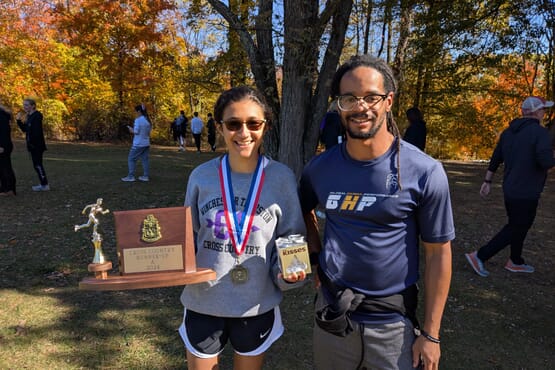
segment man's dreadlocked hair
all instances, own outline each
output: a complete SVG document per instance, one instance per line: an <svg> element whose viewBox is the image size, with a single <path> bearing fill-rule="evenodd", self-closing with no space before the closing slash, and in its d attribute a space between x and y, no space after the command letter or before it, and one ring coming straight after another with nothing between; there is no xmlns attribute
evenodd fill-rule
<svg viewBox="0 0 555 370"><path fill-rule="evenodd" d="M359 67L367 67L375 69L382 75L386 95L387 94L392 93L396 93L397 84L392 71L388 64L383 60L367 54L363 55L356 55L352 57L338 68L332 80L331 87L331 95L335 100L340 94L340 83L343 77L346 73ZM397 125L390 110L386 114L386 122L388 131L395 137L397 149L397 163L398 175L397 173L399 190L401 190L400 167L400 140L401 136Z"/></svg>

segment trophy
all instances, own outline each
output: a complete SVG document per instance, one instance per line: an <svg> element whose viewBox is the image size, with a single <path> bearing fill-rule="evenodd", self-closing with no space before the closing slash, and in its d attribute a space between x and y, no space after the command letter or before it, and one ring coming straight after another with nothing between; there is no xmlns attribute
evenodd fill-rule
<svg viewBox="0 0 555 370"><path fill-rule="evenodd" d="M164 287L205 282L216 278L216 274L213 270L205 268L197 268L193 235L191 211L190 207L177 207L131 210L114 212L115 230L119 274L108 275L108 270L112 269L112 263L106 260L101 248L102 236L97 232L99 221L97 215L106 214L111 211L102 209L102 198L98 198L96 203L85 206L82 212L84 214L89 210L88 222L74 226L74 231L93 226L92 241L95 251L93 261L88 266L88 270L95 273L94 277L84 278L79 284L79 289L90 290L122 290Z"/></svg>
<svg viewBox="0 0 555 370"><path fill-rule="evenodd" d="M97 214L105 214L110 213L108 209L104 210L102 207L103 198L98 198L96 202L85 206L81 214L86 214L87 209L89 209L88 221L83 224L74 226L74 230L75 232L83 228L87 228L93 225L93 231L91 240L94 247L94 256L92 262L88 265L88 269L90 272L94 272L96 277L104 280L108 278L107 271L112 268L112 263L106 260L102 250L102 238L98 231L99 220L98 219Z"/></svg>

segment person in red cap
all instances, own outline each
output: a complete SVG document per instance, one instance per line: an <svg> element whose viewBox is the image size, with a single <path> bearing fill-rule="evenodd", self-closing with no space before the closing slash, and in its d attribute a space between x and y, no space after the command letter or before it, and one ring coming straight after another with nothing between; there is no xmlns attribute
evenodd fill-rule
<svg viewBox="0 0 555 370"><path fill-rule="evenodd" d="M484 199L489 194L493 176L500 164L504 163L503 189L505 206L508 219L507 223L488 243L476 251L466 254L466 259L477 274L483 277L489 276L489 272L484 267L485 262L509 245L511 246L510 257L504 267L510 272L532 273L535 269L530 265L526 264L522 256L523 244L528 231L534 222L539 199L545 183L548 169L555 166L555 161L549 136L547 129L540 124L547 110L554 105L554 101L547 101L541 97L531 96L524 100L521 107L522 117L511 121L508 128L503 131L491 157L489 166L479 193Z"/></svg>

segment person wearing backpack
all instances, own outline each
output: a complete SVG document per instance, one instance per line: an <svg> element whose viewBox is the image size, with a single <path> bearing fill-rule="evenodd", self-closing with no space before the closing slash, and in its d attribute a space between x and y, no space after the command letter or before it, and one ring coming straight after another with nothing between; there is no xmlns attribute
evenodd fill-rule
<svg viewBox="0 0 555 370"><path fill-rule="evenodd" d="M186 125L188 121L187 117L185 115L182 109L179 116L173 121L172 125L173 137L175 142L176 140L179 146L178 151L185 151L185 141Z"/></svg>

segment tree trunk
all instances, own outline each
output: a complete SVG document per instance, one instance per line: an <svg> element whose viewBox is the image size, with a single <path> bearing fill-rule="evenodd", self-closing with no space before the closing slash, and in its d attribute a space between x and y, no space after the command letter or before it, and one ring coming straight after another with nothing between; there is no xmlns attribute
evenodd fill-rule
<svg viewBox="0 0 555 370"><path fill-rule="evenodd" d="M280 145L278 159L292 168L298 176L301 172L303 164L303 141L305 125L309 118L310 106L312 96L313 82L317 76L318 45L320 38L314 34L319 31L313 26L318 24L318 1L284 0L284 31L285 47L283 69L284 77L282 91L282 102L280 142L285 145Z"/></svg>
<svg viewBox="0 0 555 370"><path fill-rule="evenodd" d="M318 144L319 136L319 128L321 120L327 110L330 93L331 82L339 61L342 51L349 20L353 4L353 0L349 1L341 1L339 5L334 11L332 24L331 37L326 50L320 72L313 98L312 99L310 120L305 131L303 165L311 159L314 155Z"/></svg>
<svg viewBox="0 0 555 370"><path fill-rule="evenodd" d="M366 12L365 26L364 35L364 43L363 54L367 54L369 50L370 25L371 27L372 17L373 2L372 0L368 0L368 2Z"/></svg>
<svg viewBox="0 0 555 370"><path fill-rule="evenodd" d="M392 67L395 77L398 82L397 92L395 101L394 112L397 112L396 117L400 117L402 113L398 110L404 97L403 92L405 84L405 81L403 73L406 55L406 52L409 41L410 31L412 24L414 10L412 0L401 0L401 17L399 27L399 37Z"/></svg>
<svg viewBox="0 0 555 370"><path fill-rule="evenodd" d="M255 21L257 45L258 47L255 62L261 64L260 71L255 76L257 88L263 93L272 111L274 117L273 128L265 136L264 146L266 153L275 158L277 157L279 147L280 121L280 112L281 108L276 77L276 66L274 56L274 47L272 31L273 0L261 0L259 4L259 12ZM254 63L251 59L251 69Z"/></svg>

